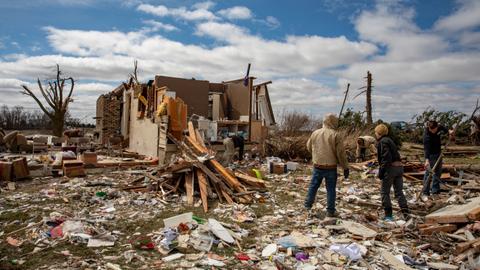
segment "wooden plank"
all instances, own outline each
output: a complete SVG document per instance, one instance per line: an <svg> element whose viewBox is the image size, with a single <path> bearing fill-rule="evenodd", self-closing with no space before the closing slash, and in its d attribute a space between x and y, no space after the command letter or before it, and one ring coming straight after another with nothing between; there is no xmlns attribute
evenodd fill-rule
<svg viewBox="0 0 480 270"><path fill-rule="evenodd" d="M403 176L404 177L410 180L415 181L422 181L422 180L417 178L413 176L408 173L404 173Z"/></svg>
<svg viewBox="0 0 480 270"><path fill-rule="evenodd" d="M225 191L226 190L221 189L222 194L227 202L230 204L233 204L234 202L230 195Z"/></svg>
<svg viewBox="0 0 480 270"><path fill-rule="evenodd" d="M206 148L206 146L203 138L198 129L195 129L195 133L197 141L202 147Z"/></svg>
<svg viewBox="0 0 480 270"><path fill-rule="evenodd" d="M211 180L217 184L224 190L229 194L233 194L232 190L226 186L226 184L219 178L206 166L203 163L197 162L193 164L195 165L194 166L202 170Z"/></svg>
<svg viewBox="0 0 480 270"><path fill-rule="evenodd" d="M241 192L245 191L244 188L239 181L224 168L217 160L213 159L208 161L209 165L210 163L214 169L224 177L230 187L236 191L240 191ZM186 137L187 141L193 146L195 150L203 154L207 153L208 151L206 148L200 145L195 141L188 137Z"/></svg>
<svg viewBox="0 0 480 270"><path fill-rule="evenodd" d="M197 142L196 134L194 126L192 122L190 121L189 120L188 125L189 136L188 136L192 141Z"/></svg>
<svg viewBox="0 0 480 270"><path fill-rule="evenodd" d="M427 262L428 267L433 269L444 270L455 270L459 268L458 266L449 264L434 262Z"/></svg>
<svg viewBox="0 0 480 270"><path fill-rule="evenodd" d="M387 251L385 250L381 252L381 254L383 258L387 263L389 265L394 269L399 270L414 270L414 269L408 266L399 260L393 255Z"/></svg>
<svg viewBox="0 0 480 270"><path fill-rule="evenodd" d="M208 200L207 196L208 196L207 186L208 184L207 179L205 175L201 170L197 169L196 172L198 180L201 198L204 211L205 212L209 211L208 210Z"/></svg>
<svg viewBox="0 0 480 270"><path fill-rule="evenodd" d="M193 172L192 172L185 174L185 187L187 195L187 204L189 205L193 205L194 203L193 195L194 193L194 177Z"/></svg>
<svg viewBox="0 0 480 270"><path fill-rule="evenodd" d="M252 186L260 187L265 188L266 186L265 181L261 179L256 178L242 173L237 171L235 172L235 176L239 178L242 181Z"/></svg>
<svg viewBox="0 0 480 270"><path fill-rule="evenodd" d="M480 207L478 208L473 210L468 213L467 216L471 221L476 221L480 220Z"/></svg>
<svg viewBox="0 0 480 270"><path fill-rule="evenodd" d="M211 182L210 182L213 187L214 187L215 191L215 192L217 195L220 203L224 203L223 202L222 194L220 189L216 183L210 179Z"/></svg>
<svg viewBox="0 0 480 270"><path fill-rule="evenodd" d="M472 245L477 243L480 244L480 239L474 239L476 240L468 241L463 243L457 244L454 251L454 255L458 255L464 252L469 249Z"/></svg>
<svg viewBox="0 0 480 270"><path fill-rule="evenodd" d="M458 227L454 224L446 224L444 225L434 225L424 228L420 228L419 230L422 235L430 235L434 233L435 232L445 232L449 233L455 231L457 228Z"/></svg>
<svg viewBox="0 0 480 270"><path fill-rule="evenodd" d="M454 257L453 261L457 263L459 263L464 260L467 259L470 254L473 256L474 255L480 251L480 249L476 248L471 248L460 254L455 257Z"/></svg>
<svg viewBox="0 0 480 270"><path fill-rule="evenodd" d="M478 213L480 206L480 197L477 197L470 199L468 203L461 205L449 205L434 212L430 214L425 217L425 222L428 223L465 223L470 221L469 215L474 218L478 215ZM473 218L472 221L476 221Z"/></svg>

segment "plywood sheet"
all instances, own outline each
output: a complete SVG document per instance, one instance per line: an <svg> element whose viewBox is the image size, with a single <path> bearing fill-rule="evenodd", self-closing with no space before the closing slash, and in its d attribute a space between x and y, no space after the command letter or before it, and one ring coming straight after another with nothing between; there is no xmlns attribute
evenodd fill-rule
<svg viewBox="0 0 480 270"><path fill-rule="evenodd" d="M226 83L226 90L225 90L227 101L227 109L226 116L231 120L238 120L241 115L249 115L249 104L250 100L249 91L249 87L244 85L242 80L234 82Z"/></svg>
<svg viewBox="0 0 480 270"><path fill-rule="evenodd" d="M251 123L251 141L254 142L264 142L262 141L266 138L263 137L262 122L261 120L252 120Z"/></svg>
<svg viewBox="0 0 480 270"><path fill-rule="evenodd" d="M476 197L469 200L466 204L458 205L449 205L434 212L430 214L425 217L425 221L428 223L461 223L468 222L472 219L476 219L476 212L477 214L480 207L480 197Z"/></svg>
<svg viewBox="0 0 480 270"><path fill-rule="evenodd" d="M165 86L169 88L172 91L176 92L176 97L180 98L187 104L188 108L188 115L196 114L203 116L208 116L208 96L210 87L210 83L208 81L200 80L178 78L163 76L155 76L155 87L159 88Z"/></svg>
<svg viewBox="0 0 480 270"><path fill-rule="evenodd" d="M136 152L147 156L158 157L159 128L159 126L151 121L152 120L147 118L137 119L136 114L138 107L138 102L134 102L134 100L131 101L130 119L129 147L129 151ZM133 99L133 95L132 94L131 99Z"/></svg>
<svg viewBox="0 0 480 270"><path fill-rule="evenodd" d="M393 268L391 269L402 270L415 270L402 262L390 253L387 251L382 251L381 256L382 254L383 259Z"/></svg>

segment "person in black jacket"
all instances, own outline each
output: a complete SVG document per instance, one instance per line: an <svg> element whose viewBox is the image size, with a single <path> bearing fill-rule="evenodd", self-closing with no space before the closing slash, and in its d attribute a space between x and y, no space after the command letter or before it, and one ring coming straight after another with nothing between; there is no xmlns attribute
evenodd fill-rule
<svg viewBox="0 0 480 270"><path fill-rule="evenodd" d="M425 168L433 168L435 165L441 154L441 135L450 133L448 129L440 125L435 121L428 121L427 126L424 132L423 142L424 146L425 160ZM428 184L429 170L427 169L424 176L424 184L423 195L429 196L431 191L432 194L438 194L440 191L440 179L442 168L442 160L439 160L434 172L432 184L430 189L430 186L425 186Z"/></svg>
<svg viewBox="0 0 480 270"><path fill-rule="evenodd" d="M377 155L379 166L379 177L382 181L381 188L382 205L384 208L386 221L393 221L393 217L392 206L390 196L390 191L393 184L394 192L401 210L401 211L406 219L409 215L409 211L406 199L403 192L403 167L398 149L394 141L388 136L388 126L381 124L375 128L375 134L377 138Z"/></svg>
<svg viewBox="0 0 480 270"><path fill-rule="evenodd" d="M235 154L235 149L238 148L238 158L240 161L243 160L244 152L244 138L241 136L232 135L224 139L223 143L225 147L224 157L224 161L226 165L230 164L232 161Z"/></svg>

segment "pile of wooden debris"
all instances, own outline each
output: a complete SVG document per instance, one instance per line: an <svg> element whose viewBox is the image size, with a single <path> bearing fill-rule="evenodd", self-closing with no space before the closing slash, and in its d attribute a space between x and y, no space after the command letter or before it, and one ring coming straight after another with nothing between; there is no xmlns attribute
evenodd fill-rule
<svg viewBox="0 0 480 270"><path fill-rule="evenodd" d="M172 134L168 134L168 138L176 144L180 151L181 155L174 161L157 169L152 172L143 174L141 178L131 183L131 186L125 187L124 190L143 191L147 190L158 192L164 198L168 195L174 193L185 193L188 205L194 205L194 197L195 191L198 191L205 212L208 212L208 199L218 199L221 204L225 202L229 204L236 202L241 203L249 203L253 202L253 193L266 188L265 182L261 179L255 178L239 170L233 171L221 165L214 157L214 152L206 147L200 134L193 126L190 121L189 126L189 136L184 136L182 141L177 140ZM149 185L134 185L143 180L145 177L151 180Z"/></svg>

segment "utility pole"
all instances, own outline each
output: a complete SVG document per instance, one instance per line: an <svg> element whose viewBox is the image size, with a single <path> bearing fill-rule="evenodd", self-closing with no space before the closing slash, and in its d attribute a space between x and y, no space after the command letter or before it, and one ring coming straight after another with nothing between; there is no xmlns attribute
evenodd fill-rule
<svg viewBox="0 0 480 270"><path fill-rule="evenodd" d="M339 114L339 118L340 118L343 112L344 107L346 100L346 99L348 95L350 84L349 82L347 85L347 87L344 98L341 109Z"/></svg>

